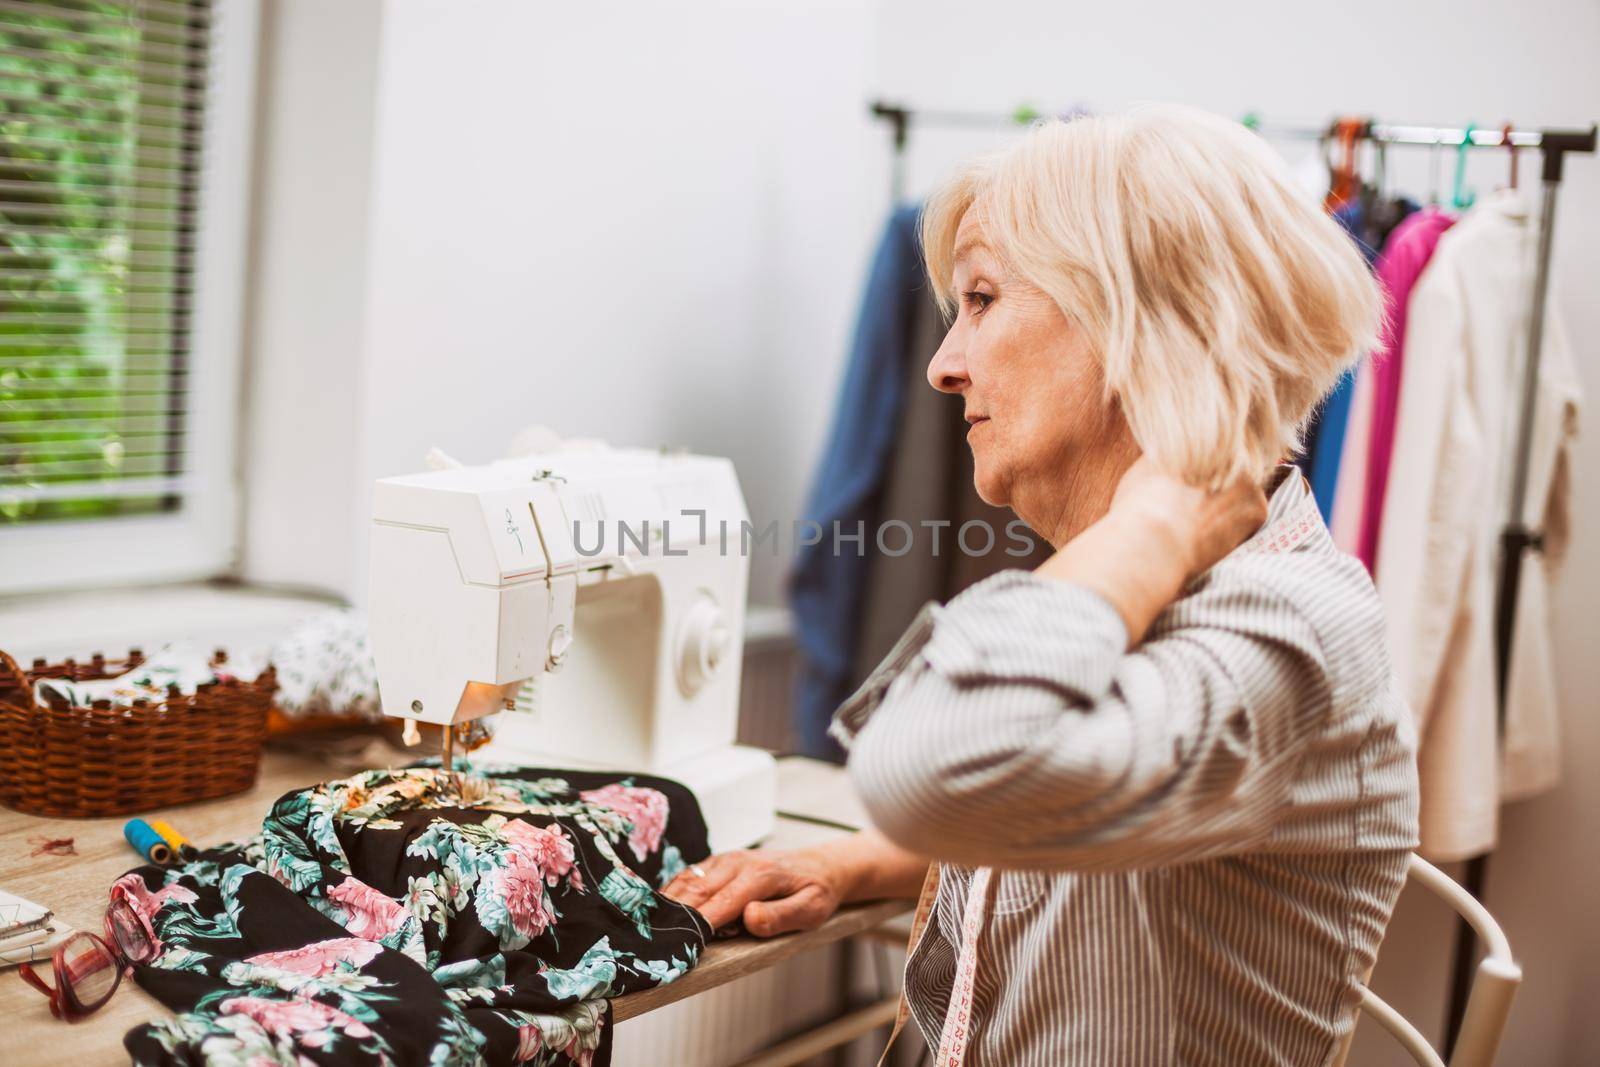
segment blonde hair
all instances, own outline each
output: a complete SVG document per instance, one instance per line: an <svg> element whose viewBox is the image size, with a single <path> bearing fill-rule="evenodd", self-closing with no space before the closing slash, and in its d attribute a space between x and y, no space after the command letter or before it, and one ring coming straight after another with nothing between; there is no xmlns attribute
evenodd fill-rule
<svg viewBox="0 0 1600 1067"><path fill-rule="evenodd" d="M986 242L1011 271L1041 289L1086 333L1102 364L1108 402L1119 405L1140 448L1157 464L1198 485L1218 486L1244 474L1263 476L1283 457L1299 451L1301 427L1315 404L1374 343L1382 314L1378 287L1357 247L1322 207L1296 187L1287 166L1271 148L1242 125L1196 108L1145 106L1122 114L1042 122L1008 149L965 165L932 195L922 217L922 238L930 279L948 314L953 306L953 244L963 215L976 204Z"/></svg>

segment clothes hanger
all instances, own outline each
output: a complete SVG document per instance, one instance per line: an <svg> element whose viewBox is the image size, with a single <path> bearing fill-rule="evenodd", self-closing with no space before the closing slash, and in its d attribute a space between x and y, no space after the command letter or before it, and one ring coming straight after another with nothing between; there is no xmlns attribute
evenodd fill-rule
<svg viewBox="0 0 1600 1067"><path fill-rule="evenodd" d="M1325 195L1325 203L1333 197L1337 182L1338 164L1334 161L1333 150L1336 139L1337 123L1335 120L1324 132L1318 141L1318 151L1328 175L1328 191Z"/></svg>
<svg viewBox="0 0 1600 1067"><path fill-rule="evenodd" d="M1409 213L1400 196L1392 194L1388 185L1387 144L1380 140L1371 140L1372 183L1366 187L1368 197L1364 202L1365 209L1363 225L1365 243L1375 250L1381 250L1386 246L1389 236L1404 217Z"/></svg>
<svg viewBox="0 0 1600 1067"><path fill-rule="evenodd" d="M1475 192L1465 185L1467 158L1472 145L1472 137L1476 127L1469 122L1463 132L1462 141L1458 147L1452 194L1452 206L1457 210L1464 210L1471 207L1475 200Z"/></svg>
<svg viewBox="0 0 1600 1067"><path fill-rule="evenodd" d="M1361 143L1364 139L1366 124L1361 120L1347 117L1343 122L1341 137L1345 152L1346 191L1345 202L1356 199L1360 196L1363 185L1360 163Z"/></svg>
<svg viewBox="0 0 1600 1067"><path fill-rule="evenodd" d="M1514 191L1518 188L1518 150L1512 139L1514 124L1508 121L1504 125L1502 131L1503 142L1508 150L1509 158L1509 184L1508 188Z"/></svg>
<svg viewBox="0 0 1600 1067"><path fill-rule="evenodd" d="M1324 204L1325 208L1331 212L1349 202L1361 190L1357 170L1358 141L1363 134L1366 125L1363 121L1346 117L1336 121L1323 143L1331 149L1330 141L1337 141L1339 162L1331 167L1330 190Z"/></svg>
<svg viewBox="0 0 1600 1067"><path fill-rule="evenodd" d="M1436 129L1433 145L1430 150L1429 163L1429 206L1438 207L1440 203L1439 190L1440 166L1440 158L1442 147L1441 135Z"/></svg>

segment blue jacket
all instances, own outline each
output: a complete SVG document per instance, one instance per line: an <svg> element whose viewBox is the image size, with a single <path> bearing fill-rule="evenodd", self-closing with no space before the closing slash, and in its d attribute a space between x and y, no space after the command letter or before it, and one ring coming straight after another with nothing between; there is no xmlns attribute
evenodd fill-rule
<svg viewBox="0 0 1600 1067"><path fill-rule="evenodd" d="M817 545L798 548L787 588L795 622L799 664L793 712L802 752L815 756L842 760L842 752L827 732L834 710L850 692L868 562L867 546L894 446L906 381L909 340L920 303L930 299L917 234L920 204L895 209L877 248L860 308L851 351L828 440L806 504L804 518L820 523L823 535ZM839 553L834 551L834 523L846 537L857 533L857 523L865 524L862 542L845 542Z"/></svg>

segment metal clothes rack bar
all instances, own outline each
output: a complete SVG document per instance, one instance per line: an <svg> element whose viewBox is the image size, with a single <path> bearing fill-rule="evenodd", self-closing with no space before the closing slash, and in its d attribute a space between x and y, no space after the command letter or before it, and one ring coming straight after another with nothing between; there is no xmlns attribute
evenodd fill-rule
<svg viewBox="0 0 1600 1067"><path fill-rule="evenodd" d="M1470 148L1512 147L1538 150L1542 158L1540 214L1536 264L1520 389L1510 492L1501 533L1495 601L1495 645L1498 728L1504 729L1511 654L1523 563L1527 552L1542 550L1542 533L1525 523L1527 487L1547 304L1557 195L1568 153L1596 153L1598 129L1512 129L1403 125L1367 121L1360 127L1359 137L1374 144L1435 147L1458 146L1470 140ZM912 122L941 126L1000 127L1030 120L1021 113L1011 115L917 110L880 101L871 104L871 114L891 124L895 159L890 188L897 203L904 193L904 157ZM1452 964L1452 982L1443 1047L1447 1058L1455 1043L1471 996L1477 967L1477 938L1469 922L1460 921ZM1324 140L1335 136L1337 124L1276 123L1253 120L1248 125L1267 138L1288 140ZM1483 897L1488 865L1488 853L1468 860L1461 883L1476 899Z"/></svg>
<svg viewBox="0 0 1600 1067"><path fill-rule="evenodd" d="M1435 147L1458 147L1470 135L1471 147L1541 148L1547 134L1557 134L1564 131L1514 130L1491 129L1405 125L1367 122L1361 132L1361 139L1375 143ZM1333 128L1329 125L1256 121L1245 124L1267 138L1285 140L1323 140L1333 135ZM1589 131L1565 131L1579 137L1586 136Z"/></svg>
<svg viewBox="0 0 1600 1067"><path fill-rule="evenodd" d="M905 156L913 121L926 126L949 129L960 128L995 129L1025 125L1041 116L1037 111L1024 107L1010 114L953 110L917 110L879 100L869 104L870 114L890 125L893 148L890 183L891 202L898 203L905 195Z"/></svg>

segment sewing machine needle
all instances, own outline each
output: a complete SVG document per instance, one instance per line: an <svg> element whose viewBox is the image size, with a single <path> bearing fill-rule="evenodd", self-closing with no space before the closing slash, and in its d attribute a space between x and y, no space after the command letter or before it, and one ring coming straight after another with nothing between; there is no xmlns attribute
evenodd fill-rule
<svg viewBox="0 0 1600 1067"><path fill-rule="evenodd" d="M442 752L441 767L446 776L446 781L454 788L456 781L454 772L453 747L455 729L453 724L445 724L442 728Z"/></svg>

